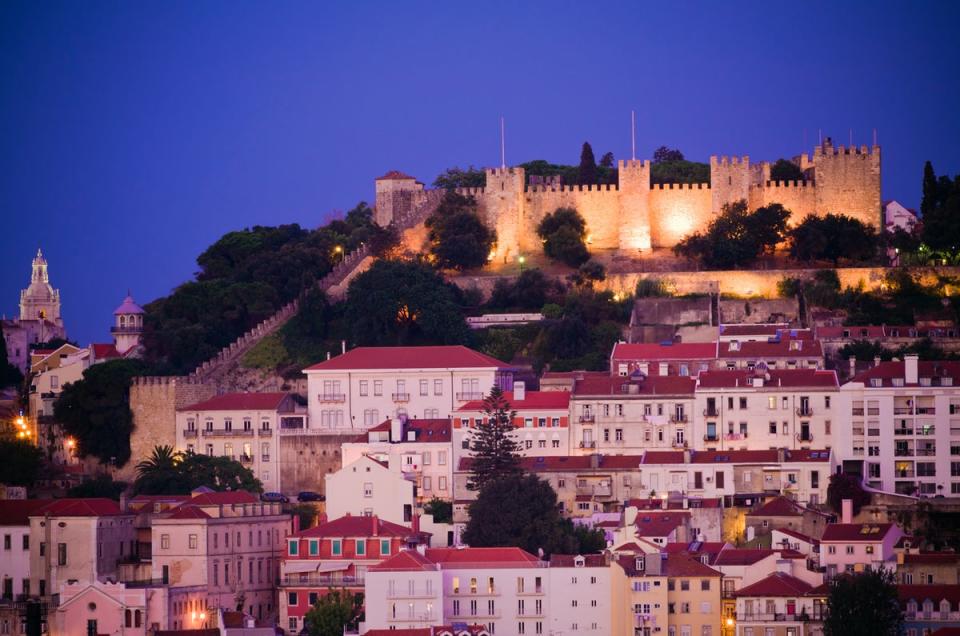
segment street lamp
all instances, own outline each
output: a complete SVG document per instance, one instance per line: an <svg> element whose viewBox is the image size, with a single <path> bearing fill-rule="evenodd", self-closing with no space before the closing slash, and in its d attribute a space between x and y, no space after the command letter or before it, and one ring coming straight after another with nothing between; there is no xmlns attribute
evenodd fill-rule
<svg viewBox="0 0 960 636"><path fill-rule="evenodd" d="M525 261L525 256L521 254L518 258L519 268L521 273L523 272Z"/></svg>
<svg viewBox="0 0 960 636"><path fill-rule="evenodd" d="M334 248L334 253L339 256L340 256L342 262L345 257L343 247L340 245L336 245Z"/></svg>

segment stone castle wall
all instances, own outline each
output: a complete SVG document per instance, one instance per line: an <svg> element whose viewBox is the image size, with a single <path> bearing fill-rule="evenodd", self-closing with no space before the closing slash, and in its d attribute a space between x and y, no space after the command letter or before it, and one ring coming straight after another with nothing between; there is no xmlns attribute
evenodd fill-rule
<svg viewBox="0 0 960 636"><path fill-rule="evenodd" d="M525 171L520 167L487 169L485 187L461 189L457 192L474 197L487 224L497 231L496 260L511 261L521 254L542 249L535 229L543 217L561 207L573 207L585 218L590 246L595 249L617 249L625 252L672 246L691 233L704 229L724 205L745 199L751 209L779 202L792 212L791 223L797 224L810 214L843 213L879 228L881 211L880 148L833 146L829 139L815 149L812 159L806 154L797 159L808 180L796 182L770 181L770 163L751 163L749 157L710 157L711 182L707 184L651 184L651 165L649 161L620 161L617 185L527 185ZM396 178L377 181L376 219L383 225L402 220L409 229L404 238L409 249L421 248L426 233L416 229L427 216L423 211L436 208L437 190L426 190L411 177Z"/></svg>
<svg viewBox="0 0 960 636"><path fill-rule="evenodd" d="M280 452L279 457L280 481L286 492L310 491L325 494L325 475L339 470L342 465L341 445L356 439L356 434L340 435L291 435L284 433L280 439Z"/></svg>

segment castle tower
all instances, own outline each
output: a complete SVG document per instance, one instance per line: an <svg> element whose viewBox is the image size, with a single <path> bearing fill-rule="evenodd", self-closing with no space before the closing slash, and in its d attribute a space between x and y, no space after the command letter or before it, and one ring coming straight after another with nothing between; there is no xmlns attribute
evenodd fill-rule
<svg viewBox="0 0 960 636"><path fill-rule="evenodd" d="M122 355L140 344L143 330L143 317L145 313L143 309L135 303L129 292L121 304L113 313L115 322L111 329L114 339L115 348Z"/></svg>
<svg viewBox="0 0 960 636"><path fill-rule="evenodd" d="M719 213L724 205L732 203L742 199L748 201L751 182L751 174L749 156L737 157L725 157L710 156L711 185L711 207L714 214Z"/></svg>
<svg viewBox="0 0 960 636"><path fill-rule="evenodd" d="M652 246L649 202L650 196L650 177L651 165L650 161L630 160L626 161L620 160L618 168L620 207L619 230L619 251L632 252L638 250L650 250Z"/></svg>
<svg viewBox="0 0 960 636"><path fill-rule="evenodd" d="M866 146L834 147L830 137L814 149L813 165L816 190L816 209L818 214L836 213L850 216L874 227L881 227L882 202L881 197L881 149L877 144L870 149Z"/></svg>
<svg viewBox="0 0 960 636"><path fill-rule="evenodd" d="M20 304L20 321L41 321L52 324L53 328L44 340L54 337L62 337L63 329L59 290L55 290L49 283L48 263L39 249L33 260L30 286L21 291Z"/></svg>
<svg viewBox="0 0 960 636"><path fill-rule="evenodd" d="M375 222L382 227L387 227L393 222L402 218L412 213L420 199L423 192L423 184L417 182L415 178L398 171L393 170L375 180L376 201L375 206Z"/></svg>
<svg viewBox="0 0 960 636"><path fill-rule="evenodd" d="M485 221L489 227L494 227L497 234L497 241L494 261L505 262L518 258L522 253L541 249L538 237L534 234L524 233L521 228L525 227L525 212L524 197L526 184L525 171L519 167L495 168L486 170L486 183L480 207L486 216ZM495 218L489 218L492 213Z"/></svg>

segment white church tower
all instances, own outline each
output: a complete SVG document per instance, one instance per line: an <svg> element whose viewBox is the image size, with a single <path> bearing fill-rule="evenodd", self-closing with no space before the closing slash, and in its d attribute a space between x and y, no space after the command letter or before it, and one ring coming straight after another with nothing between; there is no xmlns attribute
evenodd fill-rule
<svg viewBox="0 0 960 636"><path fill-rule="evenodd" d="M128 351L140 345L143 329L143 320L144 310L137 304L129 293L119 307L114 311L115 323L111 329L114 339L115 348L122 355L126 355Z"/></svg>

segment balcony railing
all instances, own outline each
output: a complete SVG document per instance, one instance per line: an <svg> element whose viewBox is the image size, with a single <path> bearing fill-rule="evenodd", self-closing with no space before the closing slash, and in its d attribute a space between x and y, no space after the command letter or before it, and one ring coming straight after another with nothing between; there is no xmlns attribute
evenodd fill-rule
<svg viewBox="0 0 960 636"><path fill-rule="evenodd" d="M472 401L481 400L485 397L483 393L479 392L458 392L456 395L456 399L460 401Z"/></svg>
<svg viewBox="0 0 960 636"><path fill-rule="evenodd" d="M595 415L591 414L584 414L579 417L579 422L584 423L591 423L595 422Z"/></svg>
<svg viewBox="0 0 960 636"><path fill-rule="evenodd" d="M689 423L689 417L685 414L674 414L670 416L670 423Z"/></svg>
<svg viewBox="0 0 960 636"><path fill-rule="evenodd" d="M796 434L796 439L801 442L813 442L813 435L809 432L805 433L801 432Z"/></svg>
<svg viewBox="0 0 960 636"><path fill-rule="evenodd" d="M710 433L703 435L703 440L706 442L715 442L719 441L719 436L716 434L708 434Z"/></svg>
<svg viewBox="0 0 960 636"><path fill-rule="evenodd" d="M322 403L330 403L345 402L345 394L341 393L330 393L328 394L322 394L318 395L318 401Z"/></svg>
<svg viewBox="0 0 960 636"><path fill-rule="evenodd" d="M392 393L392 400L395 402L408 402L410 398L410 393Z"/></svg>
<svg viewBox="0 0 960 636"><path fill-rule="evenodd" d="M855 416L863 416L864 414L864 408L860 407L861 408L852 408L852 415Z"/></svg>
<svg viewBox="0 0 960 636"><path fill-rule="evenodd" d="M916 413L919 415L936 415L936 407L923 407L921 406L916 408Z"/></svg>
<svg viewBox="0 0 960 636"><path fill-rule="evenodd" d="M249 437L253 437L255 433L253 429L206 429L202 431L202 436L207 437L221 437L228 436Z"/></svg>
<svg viewBox="0 0 960 636"><path fill-rule="evenodd" d="M895 429L894 432L895 435L913 435L914 431L910 428L901 428L899 429Z"/></svg>
<svg viewBox="0 0 960 636"><path fill-rule="evenodd" d="M263 437L268 437L272 436L273 432L274 431L270 428L262 428L258 429L258 436Z"/></svg>
<svg viewBox="0 0 960 636"><path fill-rule="evenodd" d="M894 449L894 456L901 457L910 457L914 456L914 450L909 448L905 449Z"/></svg>
<svg viewBox="0 0 960 636"><path fill-rule="evenodd" d="M684 440L683 441L679 440L674 440L671 445L673 449L686 449L688 446L688 442Z"/></svg>
<svg viewBox="0 0 960 636"><path fill-rule="evenodd" d="M596 440L584 440L579 443L579 448L586 448L591 449L596 448L597 444Z"/></svg>
<svg viewBox="0 0 960 636"><path fill-rule="evenodd" d="M910 407L894 407L894 415L913 415L913 409Z"/></svg>
<svg viewBox="0 0 960 636"><path fill-rule="evenodd" d="M728 433L724 434L724 440L729 441L735 441L747 439L748 435L744 432L745 433Z"/></svg>
<svg viewBox="0 0 960 636"><path fill-rule="evenodd" d="M195 430L188 430L190 429L182 431L185 438L196 438L198 435L198 431L194 429Z"/></svg>
<svg viewBox="0 0 960 636"><path fill-rule="evenodd" d="M288 586L335 586L362 587L365 583L365 576L334 576L326 574L312 573L308 574L287 574L282 577L281 585Z"/></svg>
<svg viewBox="0 0 960 636"><path fill-rule="evenodd" d="M936 456L936 448L920 448L916 450L916 456Z"/></svg>
<svg viewBox="0 0 960 636"><path fill-rule="evenodd" d="M703 410L703 415L707 417L719 417L719 413L717 409L716 408L710 409L712 408L708 408Z"/></svg>

